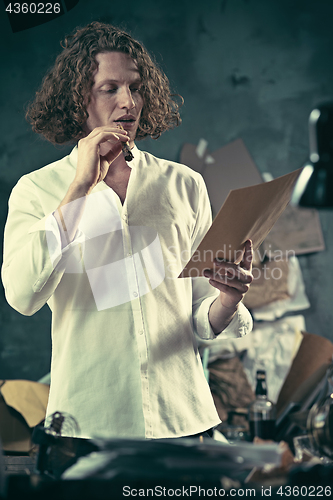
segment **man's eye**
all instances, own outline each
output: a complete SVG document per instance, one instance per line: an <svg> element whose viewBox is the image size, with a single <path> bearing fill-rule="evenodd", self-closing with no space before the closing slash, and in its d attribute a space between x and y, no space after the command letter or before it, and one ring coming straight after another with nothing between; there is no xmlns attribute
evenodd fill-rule
<svg viewBox="0 0 333 500"><path fill-rule="evenodd" d="M118 90L115 88L110 88L112 89L107 89L106 92L109 93L114 93Z"/></svg>
<svg viewBox="0 0 333 500"><path fill-rule="evenodd" d="M133 87L135 88L131 88L131 92L139 92L141 89L141 87Z"/></svg>

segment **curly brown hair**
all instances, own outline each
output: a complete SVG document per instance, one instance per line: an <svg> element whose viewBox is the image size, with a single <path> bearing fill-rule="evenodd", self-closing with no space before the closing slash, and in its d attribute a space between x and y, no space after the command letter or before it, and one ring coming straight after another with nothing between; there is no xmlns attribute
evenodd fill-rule
<svg viewBox="0 0 333 500"><path fill-rule="evenodd" d="M149 136L156 139L165 131L177 126L182 122L178 111L183 101L180 95L171 94L168 79L152 60L144 47L127 33L111 25L99 22L93 22L83 28L79 28L66 38L62 45L63 50L58 56L53 67L45 77L40 89L36 94L34 101L28 107L26 118L31 124L34 131L43 135L46 139L55 144L63 144L69 142L77 141L85 135L84 125L88 117L86 109L87 98L90 94L93 83L93 74L97 66L95 58L98 53L109 51L118 51L128 54L137 64L142 82L141 92L144 104L136 136L137 140ZM179 104L176 100L177 95L181 99Z"/></svg>

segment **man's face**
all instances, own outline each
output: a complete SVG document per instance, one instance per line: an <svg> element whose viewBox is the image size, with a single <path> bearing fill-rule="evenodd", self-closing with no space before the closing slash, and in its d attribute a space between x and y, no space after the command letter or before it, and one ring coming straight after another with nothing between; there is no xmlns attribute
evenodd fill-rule
<svg viewBox="0 0 333 500"><path fill-rule="evenodd" d="M129 55L119 52L104 52L97 54L96 59L98 66L94 74L94 83L91 91L90 102L87 107L87 111L89 116L86 123L87 132L90 133L94 128L107 125L115 126L119 123L128 132L130 139L130 145L133 146L133 142L135 138L143 105L143 99L140 91L141 85L140 75L136 64Z"/></svg>

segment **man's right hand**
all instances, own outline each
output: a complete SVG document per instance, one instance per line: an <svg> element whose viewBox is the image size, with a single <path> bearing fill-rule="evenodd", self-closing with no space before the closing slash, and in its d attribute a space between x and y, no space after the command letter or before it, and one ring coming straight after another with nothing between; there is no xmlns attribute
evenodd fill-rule
<svg viewBox="0 0 333 500"><path fill-rule="evenodd" d="M109 169L111 164L120 154L122 150L122 144L127 142L129 138L126 130L122 130L114 126L105 126L95 128L91 133L78 142L78 160L76 174L71 187L75 186L80 190L81 194L88 194L98 183L104 179Z"/></svg>
<svg viewBox="0 0 333 500"><path fill-rule="evenodd" d="M91 133L78 142L78 159L76 173L75 177L68 190L63 200L54 214L61 230L62 247L66 245L73 239L83 212L86 197L98 183L104 179L112 163L120 154L122 150L122 143L128 141L128 135L126 131L113 126L96 127ZM76 203L70 203L76 200Z"/></svg>

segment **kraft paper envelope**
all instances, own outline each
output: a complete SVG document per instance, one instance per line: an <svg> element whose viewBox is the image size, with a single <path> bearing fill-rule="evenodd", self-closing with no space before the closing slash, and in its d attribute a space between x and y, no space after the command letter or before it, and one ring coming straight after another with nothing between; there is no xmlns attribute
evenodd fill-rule
<svg viewBox="0 0 333 500"><path fill-rule="evenodd" d="M231 190L228 196L210 228L182 272L179 277L195 277L202 276L205 269L212 269L215 257L238 264L242 259L246 240L251 239L253 243L253 250L257 249L263 241L288 204L296 181L301 171L299 168L295 171L265 183L238 189Z"/></svg>

